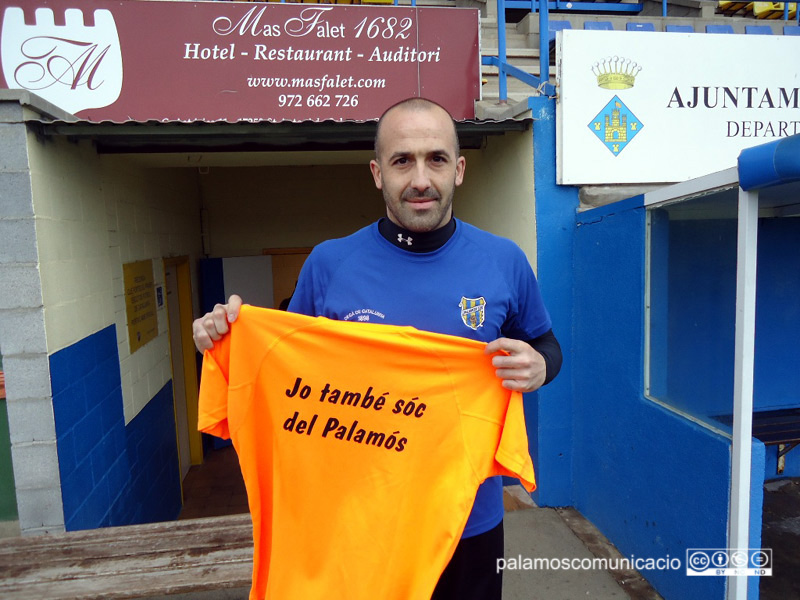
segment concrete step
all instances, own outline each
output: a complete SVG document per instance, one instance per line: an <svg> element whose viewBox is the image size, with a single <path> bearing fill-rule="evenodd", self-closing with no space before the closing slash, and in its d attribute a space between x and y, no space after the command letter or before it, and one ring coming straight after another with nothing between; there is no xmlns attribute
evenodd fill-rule
<svg viewBox="0 0 800 600"><path fill-rule="evenodd" d="M506 36L506 47L531 47L528 41L530 36L517 33ZM482 46L489 46L498 47L498 38L496 34L486 35L482 33L481 38L481 42Z"/></svg>
<svg viewBox="0 0 800 600"><path fill-rule="evenodd" d="M484 82L482 89L482 100L476 110L480 118L502 119L509 118L518 118L519 114L527 111L527 99L537 94L535 88L510 76L506 78L507 100L504 104L499 104L499 87L498 68L493 66L482 66L481 75ZM530 25L527 21L523 23L506 23L506 58L508 63L532 75L538 76L540 71L539 62L540 52L538 46L531 43L535 38L530 33ZM496 18L490 16L481 19L481 56L498 56L498 35Z"/></svg>

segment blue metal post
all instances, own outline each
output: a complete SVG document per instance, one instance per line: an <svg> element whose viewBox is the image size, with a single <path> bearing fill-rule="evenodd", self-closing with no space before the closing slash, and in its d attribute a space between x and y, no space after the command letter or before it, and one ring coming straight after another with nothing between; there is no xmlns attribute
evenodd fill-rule
<svg viewBox="0 0 800 600"><path fill-rule="evenodd" d="M662 0L662 16L665 17L667 16L668 4L668 0Z"/></svg>
<svg viewBox="0 0 800 600"><path fill-rule="evenodd" d="M507 61L506 36L505 0L497 0L498 45L498 68L499 104L507 104L507 78L505 67Z"/></svg>
<svg viewBox="0 0 800 600"><path fill-rule="evenodd" d="M540 40L540 80L544 83L549 83L549 8L547 0L539 0L539 18Z"/></svg>

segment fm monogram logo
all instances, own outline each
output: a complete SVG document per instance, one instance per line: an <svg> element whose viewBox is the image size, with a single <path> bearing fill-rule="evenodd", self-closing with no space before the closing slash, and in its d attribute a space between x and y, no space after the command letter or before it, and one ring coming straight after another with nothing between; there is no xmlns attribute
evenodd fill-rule
<svg viewBox="0 0 800 600"><path fill-rule="evenodd" d="M12 89L24 89L34 92L55 105L73 114L88 108L101 108L114 103L119 97L122 86L122 60L120 44L114 19L109 9L94 10L93 25L86 25L81 9L68 8L64 12L65 25L56 25L53 10L48 8L35 9L35 24L27 24L21 7L8 7L5 11L2 28L2 68L8 86Z"/></svg>
<svg viewBox="0 0 800 600"><path fill-rule="evenodd" d="M476 330L484 324L485 316L485 311L486 301L484 297L474 298L470 298L462 297L459 303L461 311L461 318L465 325L474 330Z"/></svg>

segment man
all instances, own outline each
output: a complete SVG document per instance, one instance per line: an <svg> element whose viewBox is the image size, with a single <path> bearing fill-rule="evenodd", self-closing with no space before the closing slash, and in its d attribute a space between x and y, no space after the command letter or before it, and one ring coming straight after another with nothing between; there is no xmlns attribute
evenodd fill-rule
<svg viewBox="0 0 800 600"><path fill-rule="evenodd" d="M306 261L289 307L290 311L342 320L369 320L482 340L504 388L525 392L536 390L557 375L562 357L533 273L521 250L515 244L453 218L454 189L462 184L466 163L460 153L454 121L443 107L422 98L412 98L390 107L379 120L371 169L376 187L383 192L388 217L347 237L318 245ZM487 600L501 599L502 579L496 568L496 559L503 556L502 503L502 481L494 477L481 486L458 548L438 584L432 599ZM212 347L238 315L242 299L232 295L227 305L217 305L214 310L194 322L194 338L199 351Z"/></svg>

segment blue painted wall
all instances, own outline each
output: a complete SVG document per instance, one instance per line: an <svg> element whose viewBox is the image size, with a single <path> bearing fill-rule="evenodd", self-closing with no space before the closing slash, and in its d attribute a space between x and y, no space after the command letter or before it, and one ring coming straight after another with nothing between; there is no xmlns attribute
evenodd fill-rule
<svg viewBox="0 0 800 600"><path fill-rule="evenodd" d="M667 400L692 414L705 415L732 414L733 401L736 270L736 219L723 220L689 220L665 222L669 228L669 244L667 293L669 297L667 355Z"/></svg>
<svg viewBox="0 0 800 600"><path fill-rule="evenodd" d="M734 219L662 221L652 226L655 236L659 227L665 228L664 258L660 261L667 273L662 283L663 299L654 293L652 301L655 311L663 303L662 312L667 312L667 337L662 389L663 394L656 394L679 408L712 422L712 415L728 415L732 414L736 275L736 246L737 224ZM795 219L762 219L759 223L754 396L755 411L800 406L800 346L796 342L800 337L800 270L796 266L796 257L800 256L800 223ZM795 451L787 455L785 471L780 477L800 476L800 455ZM766 478L777 478L777 447L766 448ZM719 427L729 431L728 427L715 423Z"/></svg>
<svg viewBox="0 0 800 600"><path fill-rule="evenodd" d="M49 356L62 492L66 529L73 530L175 519L182 507L171 381L166 384L135 418L126 426L124 422L116 332L113 325Z"/></svg>
<svg viewBox="0 0 800 600"><path fill-rule="evenodd" d="M800 407L800 302L800 219L795 218L759 219L758 270L756 329L756 345L754 382L756 408L763 410L785 407ZM800 471L796 471L795 476L800 475Z"/></svg>
<svg viewBox="0 0 800 600"><path fill-rule="evenodd" d="M543 297L553 322L553 330L564 350L564 362L559 376L551 383L526 399L525 407L528 430L531 438L530 450L536 469L538 486L532 498L541 506L565 506L573 504L573 359L569 350L574 347L572 317L573 308L572 287L573 242L575 215L578 205L578 188L557 185L555 152L556 138L555 100L544 97L529 98L533 118L534 170L537 252L537 274Z"/></svg>
<svg viewBox="0 0 800 600"><path fill-rule="evenodd" d="M679 557L684 568L686 548L727 547L728 507L730 481L730 440L644 398L645 211L636 200L580 214L575 231L573 365L575 428L574 469L575 507L595 524L625 555L646 558ZM724 599L725 579L714 577L687 577L684 570L643 571L643 574L666 599ZM764 458L763 443L753 443L752 522L751 545L759 545ZM757 580L751 580L751 598L757 598Z"/></svg>

